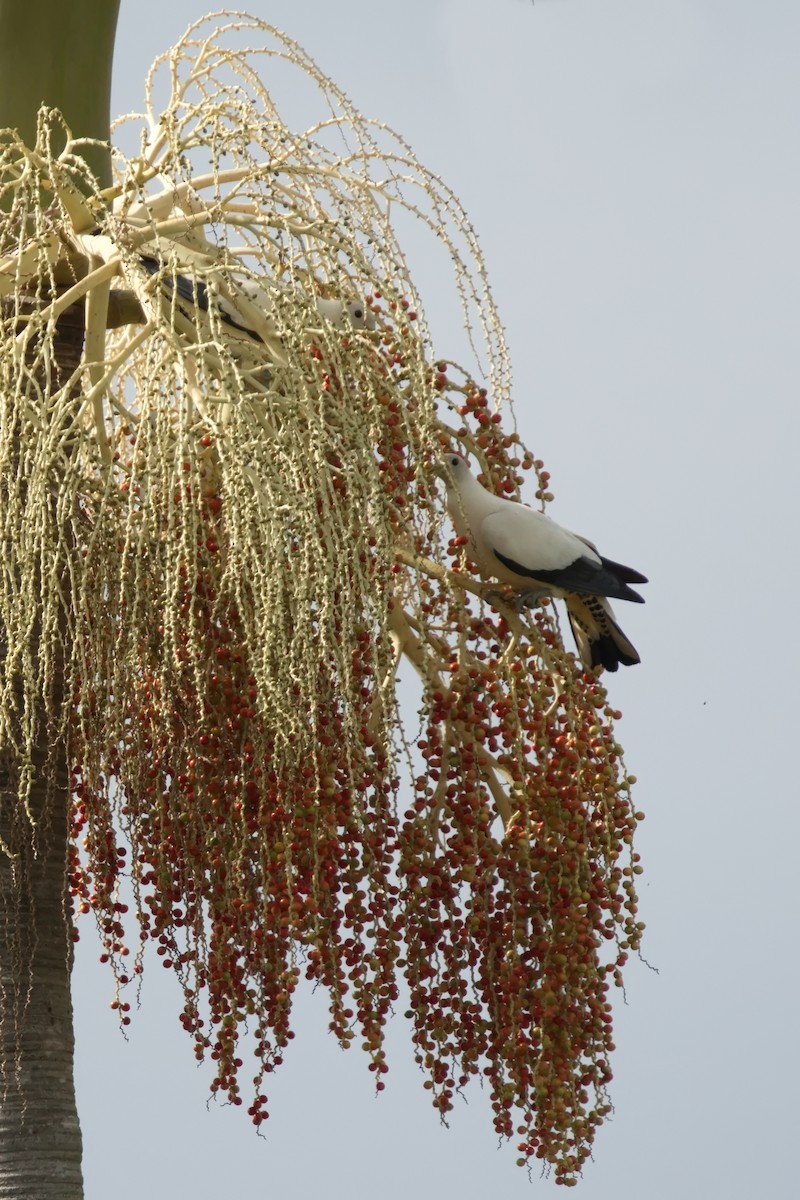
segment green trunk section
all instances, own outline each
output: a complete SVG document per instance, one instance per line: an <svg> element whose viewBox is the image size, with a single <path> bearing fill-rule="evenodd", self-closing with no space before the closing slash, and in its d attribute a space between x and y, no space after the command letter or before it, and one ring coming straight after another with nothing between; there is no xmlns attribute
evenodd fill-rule
<svg viewBox="0 0 800 1200"><path fill-rule="evenodd" d="M120 0L0 0L0 128L16 128L27 145L35 145L37 113L42 103L60 110L73 135L109 141L110 94L114 39ZM104 187L111 183L110 156L106 151L87 150L85 157Z"/></svg>

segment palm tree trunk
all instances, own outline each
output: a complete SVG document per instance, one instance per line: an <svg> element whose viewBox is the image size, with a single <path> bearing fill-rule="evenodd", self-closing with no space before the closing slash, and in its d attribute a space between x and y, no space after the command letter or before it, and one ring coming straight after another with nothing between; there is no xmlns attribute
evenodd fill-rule
<svg viewBox="0 0 800 1200"><path fill-rule="evenodd" d="M0 1198L8 1200L82 1200L81 1141L73 1081L74 1041L71 995L72 933L67 902L68 822L70 795L65 748L51 742L45 702L39 718L40 735L33 763L33 781L27 812L18 801L19 765L9 751L0 747L0 858ZM0 0L0 127L16 128L28 144L34 144L39 105L60 108L74 135L108 140L111 67L119 0L38 0ZM66 316L57 338L56 352L63 372L70 373L83 347L81 313ZM87 153L90 165L103 184L110 181L110 160L107 151ZM59 696L50 698L50 713L58 704Z"/></svg>
<svg viewBox="0 0 800 1200"><path fill-rule="evenodd" d="M72 949L65 897L68 789L61 784L56 792L49 791L40 775L31 798L32 815L38 823L35 856L30 830L8 828L19 821L17 797L3 788L0 830L18 848L15 862L0 854L0 987L2 991L0 1043L3 1070L0 1079L0 1193L5 1200L81 1200L83 1193L81 1166L82 1145L73 1084L74 1035L70 985Z"/></svg>
<svg viewBox="0 0 800 1200"><path fill-rule="evenodd" d="M70 980L73 957L72 929L67 896L68 835L70 792L65 742L50 732L63 700L63 671L39 716L39 733L32 757L32 785L27 805L21 802L20 764L11 747L0 747L0 1035L0 1196L5 1200L81 1200L83 1193L81 1166L82 1144L74 1091L74 1038ZM54 342L57 370L53 385L70 376L80 360L83 342L83 310L73 307L62 316ZM14 697L18 724L22 713L22 683ZM37 624L34 620L33 641L37 642Z"/></svg>

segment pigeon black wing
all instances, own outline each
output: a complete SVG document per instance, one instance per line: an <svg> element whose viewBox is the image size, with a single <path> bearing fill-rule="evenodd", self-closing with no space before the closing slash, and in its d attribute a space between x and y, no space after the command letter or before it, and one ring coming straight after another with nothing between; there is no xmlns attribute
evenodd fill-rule
<svg viewBox="0 0 800 1200"><path fill-rule="evenodd" d="M496 558L508 569L520 575L565 591L589 596L593 595L644 603L644 599L606 567L603 560L600 565L585 557L579 557L563 568L544 570L525 567L495 549ZM637 582L644 578L637 576Z"/></svg>

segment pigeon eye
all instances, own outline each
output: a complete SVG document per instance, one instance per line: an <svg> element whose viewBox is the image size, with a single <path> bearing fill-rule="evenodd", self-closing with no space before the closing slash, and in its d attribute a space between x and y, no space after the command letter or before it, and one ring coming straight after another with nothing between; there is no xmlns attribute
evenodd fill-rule
<svg viewBox="0 0 800 1200"><path fill-rule="evenodd" d="M355 308L353 315L355 319L359 320L363 318L363 311L359 308Z"/></svg>

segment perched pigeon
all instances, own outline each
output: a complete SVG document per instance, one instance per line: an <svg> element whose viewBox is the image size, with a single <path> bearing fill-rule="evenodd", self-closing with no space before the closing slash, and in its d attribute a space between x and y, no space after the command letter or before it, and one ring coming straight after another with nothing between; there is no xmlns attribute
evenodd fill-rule
<svg viewBox="0 0 800 1200"><path fill-rule="evenodd" d="M619 665L632 665L640 661L638 653L619 627L608 598L645 602L629 584L647 582L646 576L601 556L592 543L562 527L542 513L489 492L477 480L459 454L448 453L438 471L446 482L448 510L458 535L469 538L468 553L484 575L494 577L516 589L523 604L545 594L564 598L580 656L586 667L601 667L615 672Z"/></svg>
<svg viewBox="0 0 800 1200"><path fill-rule="evenodd" d="M239 276L228 285L216 279L213 293L204 280L177 272L164 272L163 285L167 293L174 293L176 301L184 315L196 318L197 311L208 312L212 302L222 321L231 333L234 343L243 341L251 345L261 343L267 347L276 361L285 362L285 357L271 313L272 301L267 291L254 280ZM374 315L362 301L315 298L317 311L336 328L345 328L347 323L355 329L373 329L375 325ZM156 275L162 268L162 263L152 256L144 255L140 260L149 274Z"/></svg>
<svg viewBox="0 0 800 1200"><path fill-rule="evenodd" d="M236 359L254 365L268 357L274 362L286 364L286 356L273 320L269 313L269 302L265 292L256 298L254 285L246 280L229 287L215 279L213 291L203 279L166 269L163 263L151 256L143 255L140 260L146 271L152 276L162 272L161 285L165 296L174 300L175 307L186 323L185 332L194 332L196 337L202 314L207 314L213 308L226 328L228 348Z"/></svg>

